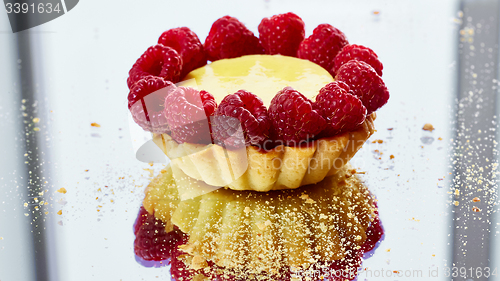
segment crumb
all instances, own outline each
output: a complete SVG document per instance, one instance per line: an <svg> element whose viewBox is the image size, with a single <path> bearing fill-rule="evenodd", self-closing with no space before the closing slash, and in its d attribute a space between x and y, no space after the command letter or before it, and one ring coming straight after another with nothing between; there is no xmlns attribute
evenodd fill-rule
<svg viewBox="0 0 500 281"><path fill-rule="evenodd" d="M374 16L375 15L379 15L380 13L380 11L373 11Z"/></svg>
<svg viewBox="0 0 500 281"><path fill-rule="evenodd" d="M383 140L379 139L375 139L377 140L372 141L372 143L379 143L379 144L383 143Z"/></svg>
<svg viewBox="0 0 500 281"><path fill-rule="evenodd" d="M454 201L454 205L457 206L459 205L459 202L458 201Z"/></svg>
<svg viewBox="0 0 500 281"><path fill-rule="evenodd" d="M474 202L480 202L481 200L477 197L475 197L471 200Z"/></svg>
<svg viewBox="0 0 500 281"><path fill-rule="evenodd" d="M391 131L393 130L393 128L389 128L386 130Z"/></svg>
<svg viewBox="0 0 500 281"><path fill-rule="evenodd" d="M385 250L387 251L385 252L390 252L392 250L389 248Z"/></svg>
<svg viewBox="0 0 500 281"><path fill-rule="evenodd" d="M206 261L203 257L199 255L194 255L196 256L193 256L191 264L191 268L195 270L201 269L207 267L208 265Z"/></svg>
<svg viewBox="0 0 500 281"><path fill-rule="evenodd" d="M390 157L390 159L394 159L395 157L395 156L391 154Z"/></svg>
<svg viewBox="0 0 500 281"><path fill-rule="evenodd" d="M97 123L94 122L90 124L92 125L90 126L95 127L101 127L101 125Z"/></svg>
<svg viewBox="0 0 500 281"><path fill-rule="evenodd" d="M474 206L472 209L472 211L476 212L480 212L481 211L478 207Z"/></svg>
<svg viewBox="0 0 500 281"><path fill-rule="evenodd" d="M32 121L34 122L32 123L39 123L40 122L40 118L36 117L35 118L34 117Z"/></svg>
<svg viewBox="0 0 500 281"><path fill-rule="evenodd" d="M56 192L64 194L68 193L67 192L67 190L63 187L61 187L61 188L56 191Z"/></svg>
<svg viewBox="0 0 500 281"><path fill-rule="evenodd" d="M309 195L305 194L303 194L299 197L304 200L305 200L309 199Z"/></svg>
<svg viewBox="0 0 500 281"><path fill-rule="evenodd" d="M56 213L59 215L62 215L62 210L60 210Z"/></svg>
<svg viewBox="0 0 500 281"><path fill-rule="evenodd" d="M442 137L438 137L439 142L440 141L444 139Z"/></svg>
<svg viewBox="0 0 500 281"><path fill-rule="evenodd" d="M424 124L424 125L422 129L426 131L431 131L431 132L435 129L432 124L428 123Z"/></svg>
<svg viewBox="0 0 500 281"><path fill-rule="evenodd" d="M305 203L312 204L316 203L317 202L312 199L310 198L306 200Z"/></svg>

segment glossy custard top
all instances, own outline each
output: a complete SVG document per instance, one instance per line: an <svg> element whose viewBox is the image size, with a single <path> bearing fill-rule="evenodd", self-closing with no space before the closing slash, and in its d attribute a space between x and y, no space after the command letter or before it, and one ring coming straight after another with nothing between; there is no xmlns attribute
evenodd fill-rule
<svg viewBox="0 0 500 281"><path fill-rule="evenodd" d="M249 55L231 59L224 59L213 62L205 66L192 71L184 79L181 85L193 87L207 91L213 95L218 104L226 96L236 92L241 89L249 91L259 96L267 107L276 93L285 87L290 86L303 94L312 100L318 93L321 88L335 79L322 67L310 61L287 56L275 55Z"/></svg>

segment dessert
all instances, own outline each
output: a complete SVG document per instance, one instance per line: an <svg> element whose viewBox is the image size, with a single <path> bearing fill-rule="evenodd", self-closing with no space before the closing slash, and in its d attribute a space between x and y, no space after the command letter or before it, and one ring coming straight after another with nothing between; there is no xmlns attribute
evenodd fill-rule
<svg viewBox="0 0 500 281"><path fill-rule="evenodd" d="M179 143L172 134L154 134L153 141L162 149L175 165L179 167L189 176L215 186L226 186L235 190L247 190L266 191L280 189L292 189L321 181L325 176L333 174L352 158L374 131L373 121L376 115L369 115L366 119L361 111L356 115L361 117L347 130L325 128L325 137L306 142L308 132L304 133L304 141L289 139L281 141L271 149L261 149L272 142L268 139L256 145L245 146L246 152L239 149L226 149L226 145L213 144L205 145L201 142L187 142ZM274 110L270 105L284 85L291 86L309 99L314 97L333 80L330 74L319 66L309 61L278 55L250 55L238 58L219 60L193 71L187 75L181 85L191 85L207 91L213 95L216 102L221 103L228 93L237 93L241 88L253 93L258 93L264 105L269 108L269 118ZM203 135L209 138L208 127L205 123L204 127L207 132ZM324 118L311 121L316 124ZM345 95L357 99L346 91ZM291 111L277 109L273 112ZM274 128L279 128L281 124L274 124ZM292 136L298 131L292 128ZM296 122L300 126L302 122Z"/></svg>
<svg viewBox="0 0 500 281"><path fill-rule="evenodd" d="M227 15L215 21L203 46L194 32L185 27L172 29L163 33L156 45L149 48L130 70L128 84L131 89L129 96L129 108L135 121L143 128L154 133L153 140L177 166L189 176L215 186L226 187L236 190L249 190L264 191L283 189L292 189L318 182L337 171L352 157L373 132L374 112L388 101L389 94L380 76L383 67L373 50L359 45L350 45L342 32L329 24L320 24L309 37L305 38L303 21L292 12L262 20L259 26L260 40L238 20ZM152 76L166 81L163 89L143 86L151 84L161 85L158 81L152 81ZM259 105L248 107L241 99L241 91L246 92L248 102ZM324 107L334 105L340 96L349 103L338 104L336 109ZM343 93L317 95L336 87ZM148 97L145 88L151 92ZM213 61L206 66L207 60ZM180 82L176 85L165 84Z"/></svg>
<svg viewBox="0 0 500 281"><path fill-rule="evenodd" d="M135 63L129 73L129 109L136 123L146 130L152 132L153 140L172 161L148 187L135 229L136 239L134 247L136 255L145 260L170 261L172 277L177 280L309 280L307 276L321 272L319 279L338 280L351 280L355 278L363 254L373 249L383 233L374 199L348 162L374 132L375 112L388 101L389 94L381 77L383 67L373 50L359 45L351 45L341 31L328 24L320 24L309 37L305 36L303 20L292 12L261 20L258 38L236 18L225 16L215 21L204 43L188 27L176 28L164 32L156 45L149 48Z"/></svg>

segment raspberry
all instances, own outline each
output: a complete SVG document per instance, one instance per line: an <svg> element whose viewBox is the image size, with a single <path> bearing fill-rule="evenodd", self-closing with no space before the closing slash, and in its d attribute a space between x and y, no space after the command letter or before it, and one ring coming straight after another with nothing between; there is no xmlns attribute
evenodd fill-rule
<svg viewBox="0 0 500 281"><path fill-rule="evenodd" d="M199 91L193 88L185 87L177 87L173 92L169 94L165 100L165 115L171 131L171 137L179 143L187 142L192 143L206 144L211 143L211 133L209 121L209 117L213 114L216 109L217 105L212 95L205 91Z"/></svg>
<svg viewBox="0 0 500 281"><path fill-rule="evenodd" d="M290 87L284 87L272 100L269 109L269 117L272 123L273 128L277 135L278 140L283 141L290 146L294 146L299 145L302 141L311 139L325 128L326 122L324 118L315 110L313 108L312 102L306 97L297 91Z"/></svg>
<svg viewBox="0 0 500 281"><path fill-rule="evenodd" d="M214 139L219 143L223 143L235 147L240 147L246 145L258 145L265 141L269 134L270 121L268 117L267 110L260 98L249 92L244 90L240 90L233 94L226 96L221 102L215 113L215 119L213 129ZM235 134L241 126L243 131L244 139ZM231 118L220 118L220 116L233 117Z"/></svg>
<svg viewBox="0 0 500 281"><path fill-rule="evenodd" d="M366 107L368 115L375 111L379 108L386 104L389 98L389 93L382 79L370 65L362 61L351 60L340 67L336 76L336 81L342 81L349 85L354 94L361 99L362 103Z"/></svg>
<svg viewBox="0 0 500 281"><path fill-rule="evenodd" d="M175 49L181 57L183 62L181 77L183 77L191 71L202 66L206 65L207 61L203 46L196 34L187 27L181 27L168 30L163 33L158 40L158 43Z"/></svg>
<svg viewBox="0 0 500 281"><path fill-rule="evenodd" d="M331 72L334 62L334 58L343 47L349 43L345 35L338 29L328 24L319 24L314 30L312 35L302 41L297 53L299 58L306 59L315 63L321 66L328 71Z"/></svg>
<svg viewBox="0 0 500 281"><path fill-rule="evenodd" d="M144 260L151 261L160 261L169 259L172 255L174 248L173 246L182 238L178 230L175 230L167 233L163 222L150 214L141 206L134 228L134 233L136 237L134 243L134 250L136 255Z"/></svg>
<svg viewBox="0 0 500 281"><path fill-rule="evenodd" d="M340 81L336 81L328 84L322 88L316 98L316 102L314 103L314 107L323 118L325 118L327 125L322 134L328 137L338 134L342 132L350 131L354 129L364 122L366 115L366 108L358 98L350 93L350 89L348 85Z"/></svg>
<svg viewBox="0 0 500 281"><path fill-rule="evenodd" d="M258 26L259 36L260 41L265 50L266 54L272 54L270 55L278 54L296 57L299 46L305 37L304 23L300 17L293 13L289 12L284 14L275 15L270 18L264 18Z"/></svg>
<svg viewBox="0 0 500 281"><path fill-rule="evenodd" d="M375 52L369 48L359 45L351 44L353 45L346 45L337 55L334 60L334 66L332 72L336 74L341 66L347 62L353 59L363 61L372 66L379 76L382 76L383 65L379 60Z"/></svg>
<svg viewBox="0 0 500 281"><path fill-rule="evenodd" d="M257 37L249 30L245 26L245 25L235 18L228 16L224 16L214 22L206 39L204 45L207 56L210 61L213 61L226 58L233 58L253 54L263 54L264 51Z"/></svg>
<svg viewBox="0 0 500 281"><path fill-rule="evenodd" d="M144 130L156 133L165 133L169 131L167 121L163 113L163 106L165 98L175 87L171 82L160 77L152 76L147 76L134 84L128 95L128 106L134 120L137 124L141 126Z"/></svg>
<svg viewBox="0 0 500 281"><path fill-rule="evenodd" d="M144 77L150 75L155 76L159 76L174 83L178 82L180 78L182 66L182 60L177 51L172 48L158 44L147 49L142 56L138 59L129 72L129 76L127 82L129 89L138 81Z"/></svg>

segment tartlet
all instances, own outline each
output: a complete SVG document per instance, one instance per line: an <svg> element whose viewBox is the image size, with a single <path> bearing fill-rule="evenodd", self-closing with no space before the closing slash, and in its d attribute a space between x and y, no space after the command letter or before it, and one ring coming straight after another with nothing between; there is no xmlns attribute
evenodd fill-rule
<svg viewBox="0 0 500 281"><path fill-rule="evenodd" d="M264 149L260 146L248 145L243 149L233 149L217 144L178 143L168 134L153 134L153 140L171 160L173 165L177 166L190 177L203 181L210 185L230 188L234 190L252 190L264 192L269 190L292 189L319 182L327 176L333 174L349 161L374 132L375 112L367 117L363 123L354 130L328 137L324 137L293 146L283 144L270 149ZM268 106L277 91L286 86L292 85L300 90L306 97L313 98L324 85L334 80L328 72L319 66L306 60L282 56L253 55L232 59L220 60L191 72L178 84L195 86L212 93L216 101L220 102L227 93L235 92L242 87L256 94L263 100L263 104Z"/></svg>

